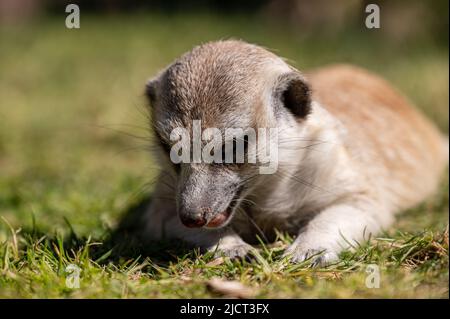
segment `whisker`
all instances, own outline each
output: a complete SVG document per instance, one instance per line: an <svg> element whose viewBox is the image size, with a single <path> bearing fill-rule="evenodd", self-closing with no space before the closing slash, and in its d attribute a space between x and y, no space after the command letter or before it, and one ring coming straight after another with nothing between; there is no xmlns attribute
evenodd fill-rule
<svg viewBox="0 0 450 319"><path fill-rule="evenodd" d="M133 146L127 147L113 154L115 155L119 155L127 152L134 151L140 151L151 152L152 150L151 146L147 145L142 145L138 146Z"/></svg>
<svg viewBox="0 0 450 319"><path fill-rule="evenodd" d="M94 126L98 128L107 129L111 130L117 133L118 133L141 140L148 141L146 142L151 142L153 139L148 136L141 136L137 135L124 131L101 125L99 125L95 124Z"/></svg>
<svg viewBox="0 0 450 319"><path fill-rule="evenodd" d="M239 185L239 187L245 186L248 182L255 178L259 176L258 174L254 174L242 180L241 181Z"/></svg>
<svg viewBox="0 0 450 319"><path fill-rule="evenodd" d="M287 173L288 172L278 171L277 174L273 174L276 176L279 174L283 175L283 176L293 180L301 184L317 191L320 191L325 192L331 194L336 194L331 191L324 188L316 185L301 178L295 175Z"/></svg>
<svg viewBox="0 0 450 319"><path fill-rule="evenodd" d="M251 216L244 210L239 207L237 207L237 212L238 212L244 215L252 224L259 233L261 237L262 237L265 242L269 242L263 231L257 224Z"/></svg>

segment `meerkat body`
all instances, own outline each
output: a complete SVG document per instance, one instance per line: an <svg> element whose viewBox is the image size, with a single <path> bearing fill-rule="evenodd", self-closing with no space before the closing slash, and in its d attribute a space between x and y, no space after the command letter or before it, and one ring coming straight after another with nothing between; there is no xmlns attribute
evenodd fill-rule
<svg viewBox="0 0 450 319"><path fill-rule="evenodd" d="M322 68L309 74L305 77L278 57L262 48L239 41L220 41L199 46L181 57L147 85L147 93L151 103L152 122L161 150L158 154L163 169L150 206L144 217L144 237L157 240L163 236L181 239L197 247L214 250L229 256L244 256L253 248L249 244L258 236L270 240L277 229L298 236L286 252L295 263L315 255L315 263L324 264L337 259L339 252L389 226L395 213L415 205L434 192L448 159L443 138L434 126L383 80L359 68L340 65ZM177 127L190 127L193 120L201 120L204 127L215 127L222 130L228 127L268 127L277 129L278 163L274 174L260 174L250 165L223 165L199 163L175 165L169 161L168 152L173 143L169 133Z"/></svg>

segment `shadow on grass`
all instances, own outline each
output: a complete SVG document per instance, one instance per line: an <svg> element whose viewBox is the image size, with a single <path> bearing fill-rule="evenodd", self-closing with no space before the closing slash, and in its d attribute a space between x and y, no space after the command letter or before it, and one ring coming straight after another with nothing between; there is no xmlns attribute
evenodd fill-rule
<svg viewBox="0 0 450 319"><path fill-rule="evenodd" d="M121 220L116 228L106 232L104 236L97 238L80 237L76 233L68 220L66 222L70 231L69 235L64 236L60 235L49 236L48 234L41 231L34 226L30 229L24 228L21 232L22 235L29 244L34 244L39 241L45 245L45 249L48 250L57 257L62 255L68 259L75 258L82 250L86 251L90 259L101 265L105 265L111 263L118 265L126 264L130 260L135 260L139 258L150 258L153 264L160 265L166 265L170 262L177 262L178 258L194 257L195 251L185 243L179 240L166 240L151 242L146 241L138 234L142 234L142 223L140 218L152 200L150 196L127 208L122 214Z"/></svg>
<svg viewBox="0 0 450 319"><path fill-rule="evenodd" d="M138 203L129 207L123 214L118 226L109 234L103 244L98 251L93 252L99 258L107 252L111 252L109 256L105 261L116 261L121 258L135 258L139 256L151 258L153 262L167 263L171 261L176 261L177 258L192 254L194 250L185 243L179 240L165 240L150 242L141 237L143 233L143 225L141 217L152 201L150 196L142 200Z"/></svg>

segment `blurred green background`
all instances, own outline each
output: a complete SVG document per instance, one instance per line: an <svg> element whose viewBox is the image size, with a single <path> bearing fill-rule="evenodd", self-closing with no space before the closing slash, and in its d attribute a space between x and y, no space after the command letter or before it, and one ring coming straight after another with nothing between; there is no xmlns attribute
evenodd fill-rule
<svg viewBox="0 0 450 319"><path fill-rule="evenodd" d="M350 63L362 66L380 74L393 83L435 122L443 132L448 132L448 96L449 74L448 45L448 1L325 1L270 0L234 1L68 1L0 0L0 214L15 227L30 227L34 215L36 225L41 231L51 233L68 229L63 218L68 218L78 234L100 236L116 224L122 211L152 190L151 182L157 170L148 151L150 137L147 131L143 90L146 80L184 52L196 45L211 40L235 38L265 46L285 58L300 70L307 70L331 63ZM411 227L444 227L448 222L448 195L440 214L420 216L422 223ZM81 11L81 29L65 28L65 7L66 3L79 3ZM365 5L372 2L379 4L381 11L381 29L365 28ZM0 227L0 242L9 237L5 225Z"/></svg>

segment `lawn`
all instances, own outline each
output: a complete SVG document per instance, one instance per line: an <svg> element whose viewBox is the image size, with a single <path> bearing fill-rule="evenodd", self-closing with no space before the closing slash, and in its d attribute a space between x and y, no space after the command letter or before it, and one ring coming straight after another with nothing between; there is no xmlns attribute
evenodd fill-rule
<svg viewBox="0 0 450 319"><path fill-rule="evenodd" d="M173 59L196 44L210 40L233 37L260 44L273 49L302 70L337 62L355 63L383 75L402 91L437 124L443 132L448 132L448 44L439 44L427 38L399 41L390 40L381 33L365 30L328 34L304 34L252 18L236 16L228 17L204 15L164 16L156 15L114 16L107 17L83 16L80 30L66 30L63 17L49 17L27 25L0 29L0 298L194 298L229 296L210 280L215 277L241 282L246 288L244 296L263 298L362 298L448 298L448 178L444 179L438 194L419 207L398 216L398 222L384 233L342 254L340 263L323 268L311 268L308 262L294 266L279 257L291 239L281 233L276 244L260 245L258 257L250 261L213 260L211 256L188 250L180 243L156 243L150 247L142 247L131 235L115 236L114 231L124 214L149 196L157 170L148 149L152 139L146 128L145 103L142 92L145 81ZM365 286L368 264L376 264L381 271L380 287L370 289ZM72 263L81 269L79 288L68 288L66 266Z"/></svg>

